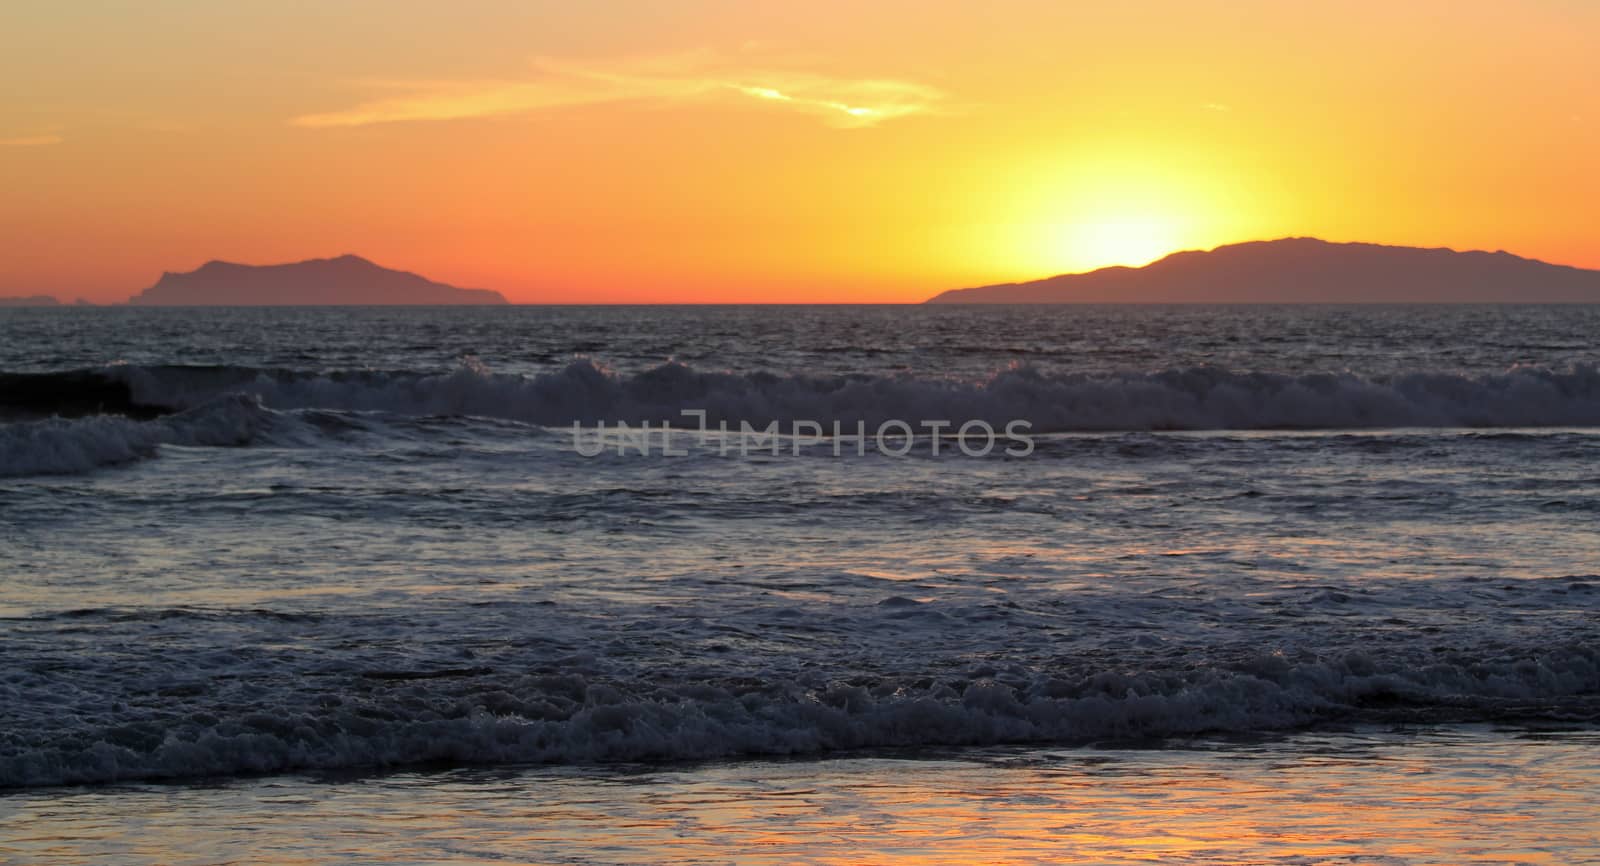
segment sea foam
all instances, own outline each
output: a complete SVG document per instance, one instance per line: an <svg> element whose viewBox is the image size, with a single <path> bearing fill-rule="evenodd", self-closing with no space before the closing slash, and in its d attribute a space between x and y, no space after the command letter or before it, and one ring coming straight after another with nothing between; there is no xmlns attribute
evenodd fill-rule
<svg viewBox="0 0 1600 866"><path fill-rule="evenodd" d="M184 691L144 711L157 726L130 719L106 727L81 717L64 717L52 732L16 731L0 748L0 788L342 768L376 768L435 762L493 764L684 760L763 755L811 755L844 749L1025 743L1081 744L1095 741L1175 737L1210 732L1266 732L1326 721L1593 720L1600 679L1600 658L1590 646L1552 646L1540 655L1402 666L1356 653L1298 664L1268 654L1225 668L1198 666L1077 676L1037 672L1025 679L852 681L820 685L746 679L719 683L625 682L580 673L534 676L478 670L367 679L359 692L256 694L256 705L235 707L186 696Z"/></svg>
<svg viewBox="0 0 1600 866"><path fill-rule="evenodd" d="M879 423L893 419L985 420L998 425L1016 418L1032 422L1033 432L1182 430L1355 429L1414 427L1531 427L1600 425L1600 368L1581 365L1562 370L1527 365L1489 376L1425 371L1382 377L1340 372L1293 375L1196 367L1113 375L1046 374L1027 367L1003 370L982 381L959 381L927 376L777 374L768 372L706 372L671 362L631 376L608 371L588 361L576 361L556 371L529 376L497 374L475 366L435 375L376 371L317 373L239 368L117 367L105 373L127 382L136 400L183 409L232 391L256 395L267 407L381 411L410 415L477 415L555 426L601 422L682 421L684 410L705 410L709 421L762 423L802 420Z"/></svg>
<svg viewBox="0 0 1600 866"><path fill-rule="evenodd" d="M243 446L259 441L276 432L278 442L293 438L293 422L283 415L263 407L257 398L240 393L209 399L193 408L156 420L139 421L109 414L0 424L0 477L57 474L78 474L109 465L124 464L155 456L160 445L201 446Z"/></svg>

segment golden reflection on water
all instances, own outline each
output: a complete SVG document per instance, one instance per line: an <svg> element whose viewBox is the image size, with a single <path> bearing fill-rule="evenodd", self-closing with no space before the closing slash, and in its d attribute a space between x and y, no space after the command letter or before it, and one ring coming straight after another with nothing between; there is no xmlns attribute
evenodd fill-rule
<svg viewBox="0 0 1600 866"><path fill-rule="evenodd" d="M0 862L255 863L507 863L971 864L1054 863L1489 863L1572 864L1600 857L1600 733L1569 733L1546 737L1458 729L1405 735L1377 733L1295 737L1287 741L1175 749L991 750L952 753L940 759L869 757L648 768L464 770L344 778L276 777L211 787L175 786L18 792L0 799Z"/></svg>

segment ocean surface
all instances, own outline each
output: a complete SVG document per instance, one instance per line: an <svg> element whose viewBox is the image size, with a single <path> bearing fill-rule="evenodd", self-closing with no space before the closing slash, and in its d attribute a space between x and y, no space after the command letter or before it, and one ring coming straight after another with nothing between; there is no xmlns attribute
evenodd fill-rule
<svg viewBox="0 0 1600 866"><path fill-rule="evenodd" d="M0 310L0 862L268 862L1600 862L1600 339L1600 306L1130 307L613 307Z"/></svg>

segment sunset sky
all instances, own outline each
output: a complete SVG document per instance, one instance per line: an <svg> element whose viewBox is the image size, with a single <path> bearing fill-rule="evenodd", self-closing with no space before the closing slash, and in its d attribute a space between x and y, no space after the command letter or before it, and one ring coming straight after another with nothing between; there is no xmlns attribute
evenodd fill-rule
<svg viewBox="0 0 1600 866"><path fill-rule="evenodd" d="M914 302L949 288L1148 261L1168 251L1286 235L1493 250L1600 269L1600 3L1571 0L1512 2L889 2L176 2L7 2L0 20L0 295L45 293L109 303L212 258L263 264L350 253L461 286L493 288L520 302Z"/></svg>

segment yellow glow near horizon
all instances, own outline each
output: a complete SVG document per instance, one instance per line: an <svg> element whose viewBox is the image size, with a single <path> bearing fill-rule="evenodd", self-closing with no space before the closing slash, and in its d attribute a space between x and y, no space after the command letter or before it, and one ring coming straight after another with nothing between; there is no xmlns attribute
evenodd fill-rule
<svg viewBox="0 0 1600 866"><path fill-rule="evenodd" d="M1120 142L1097 145L1095 150L1061 156L1054 165L1032 164L1019 169L1016 185L1027 190L1013 196L1021 225L996 238L993 257L1037 275L1086 271L1111 266L1140 267L1178 250L1206 248L1248 237L1266 204L1258 198L1225 188L1225 178L1186 166L1185 154L1144 149Z"/></svg>
<svg viewBox="0 0 1600 866"><path fill-rule="evenodd" d="M1180 248L1182 235L1178 219L1164 215L1098 216L1065 228L1062 247L1065 257L1086 270L1115 265L1135 267L1144 265Z"/></svg>

